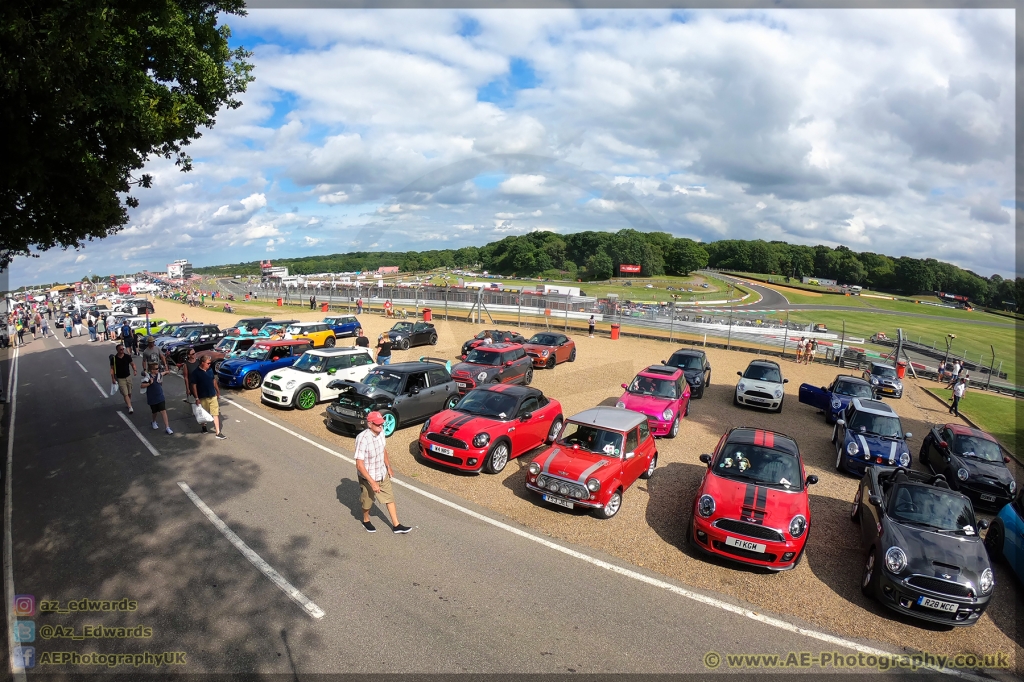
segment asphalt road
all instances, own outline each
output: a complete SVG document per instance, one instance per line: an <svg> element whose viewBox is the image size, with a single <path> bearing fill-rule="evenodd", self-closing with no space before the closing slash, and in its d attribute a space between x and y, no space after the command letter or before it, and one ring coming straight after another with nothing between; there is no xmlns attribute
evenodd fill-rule
<svg viewBox="0 0 1024 682"><path fill-rule="evenodd" d="M109 397L108 355L113 346L77 338L62 347L59 338L31 342L18 357L12 469L11 526L13 591L65 607L80 598L137 601L133 612L36 613L36 656L59 651L120 653L185 652L184 672L322 673L327 672L400 672L595 673L704 671L704 654L837 650L853 653L849 646L821 640L729 610L731 598L686 591L685 586L588 549L557 547L488 511L399 476L437 500L402 486L396 489L401 520L415 529L408 535L393 535L379 510L373 514L379 533L367 534L358 522L358 488L353 465L320 447L315 434L288 433L232 404L225 407L227 441L201 434L188 409L179 377L167 377L166 386L174 436L152 428L143 395L136 395L137 410L128 419L159 454L155 456L126 423L121 396ZM86 625L152 627L151 636L140 639L77 640L42 638L43 626L73 627L78 635ZM184 492L184 482L231 531L301 595L288 595L244 556ZM100 666L54 665L28 672L97 672Z"/></svg>

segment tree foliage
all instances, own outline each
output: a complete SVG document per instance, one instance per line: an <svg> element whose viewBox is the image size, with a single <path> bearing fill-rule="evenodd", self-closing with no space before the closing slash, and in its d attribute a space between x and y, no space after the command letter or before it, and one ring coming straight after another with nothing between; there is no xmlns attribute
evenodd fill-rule
<svg viewBox="0 0 1024 682"><path fill-rule="evenodd" d="M199 127L212 127L220 107L237 108L241 102L235 98L252 79L248 51L229 48L230 28L217 24L219 13L245 15L243 0L82 0L74 3L55 0L8 0L0 6L0 121L6 144L0 163L0 268L17 255L31 255L31 250L78 247L83 241L103 238L122 229L128 220L127 207L137 207L139 199L129 194L133 187L150 187L150 175L134 176L152 156L174 159L183 172L191 169L191 160L183 148L200 136Z"/></svg>

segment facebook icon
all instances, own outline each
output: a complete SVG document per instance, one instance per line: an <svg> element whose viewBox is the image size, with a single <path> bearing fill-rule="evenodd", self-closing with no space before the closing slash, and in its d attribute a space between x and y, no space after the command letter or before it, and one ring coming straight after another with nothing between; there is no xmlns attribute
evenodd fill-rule
<svg viewBox="0 0 1024 682"><path fill-rule="evenodd" d="M36 663L35 652L35 648L18 646L13 648L13 664L15 668L22 668L27 669L34 668Z"/></svg>

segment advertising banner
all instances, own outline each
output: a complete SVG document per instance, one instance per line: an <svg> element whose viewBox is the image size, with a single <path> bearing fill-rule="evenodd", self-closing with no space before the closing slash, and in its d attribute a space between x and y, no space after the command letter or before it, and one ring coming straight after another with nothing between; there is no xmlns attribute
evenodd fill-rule
<svg viewBox="0 0 1024 682"><path fill-rule="evenodd" d="M641 265L620 264L619 268L620 274L635 274L641 272Z"/></svg>

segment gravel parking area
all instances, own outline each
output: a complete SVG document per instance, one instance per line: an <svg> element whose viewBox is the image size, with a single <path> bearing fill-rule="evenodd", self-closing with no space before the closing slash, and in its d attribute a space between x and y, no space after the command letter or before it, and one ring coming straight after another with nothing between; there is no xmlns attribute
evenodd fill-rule
<svg viewBox="0 0 1024 682"><path fill-rule="evenodd" d="M826 385L842 370L830 365L798 366L791 360L781 362L784 376L789 379L783 413L773 414L731 405L737 374L756 356L742 352L707 349L713 369L711 383L703 399L694 401L677 438L659 440L659 467L649 481L640 480L625 493L621 512L609 522L550 506L525 490L525 469L530 457L513 460L499 476L456 474L419 459L416 446L419 427L401 429L388 440L395 471L491 509L551 537L595 548L695 587L719 591L756 609L792 616L848 638L881 641L906 649L944 654L1008 652L1019 667L1020 586L1006 564L996 565L996 592L985 616L972 628L948 629L904 618L863 597L859 589L863 560L858 534L848 515L858 479L835 472L831 430L817 411L796 401L801 382ZM685 545L684 535L697 485L706 467L697 460L701 453L710 453L725 430L742 425L775 430L797 438L808 473L819 475L820 482L810 488L812 515L806 557L795 570L776 575L707 559ZM621 393L620 384L629 381L639 369L668 358L675 346L652 340L593 338L576 333L577 361L535 372L533 385L561 402L566 417L598 404L613 404ZM914 433L909 445L915 461L923 439L932 424L953 419L941 405L919 387L938 384L907 378L904 399L892 401L907 431ZM455 359L463 341L478 331L479 325L434 320L440 340L437 346L395 352L394 363L427 355ZM304 413L261 406L258 391L236 393L265 411L351 451L352 439L332 434L324 427L324 404ZM158 315L174 320L184 311L189 317L224 324L239 317L156 300ZM371 341L394 323L378 315L360 317ZM289 307L277 317L320 319L323 313ZM1018 481L1024 481L1018 466L1013 464ZM527 337L538 328L522 328Z"/></svg>

